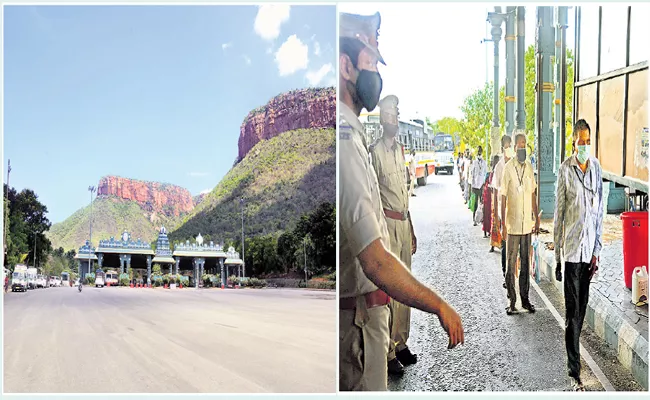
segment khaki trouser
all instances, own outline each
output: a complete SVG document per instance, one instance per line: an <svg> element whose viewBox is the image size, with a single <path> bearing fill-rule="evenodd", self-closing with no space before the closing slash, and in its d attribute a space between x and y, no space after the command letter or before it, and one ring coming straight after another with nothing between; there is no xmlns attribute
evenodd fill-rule
<svg viewBox="0 0 650 400"><path fill-rule="evenodd" d="M339 310L339 391L387 391L387 362L386 357L389 341L389 306L380 306L364 310Z"/></svg>
<svg viewBox="0 0 650 400"><path fill-rule="evenodd" d="M390 303L391 317L390 321L391 331L391 339L387 356L387 361L394 360L396 351L404 350L407 346L406 343L408 339L410 330L410 319L411 309L408 307L391 299ZM387 227L389 232L390 240L390 249L406 266L411 271L411 265L412 247L410 226L408 220L402 221L386 218Z"/></svg>
<svg viewBox="0 0 650 400"><path fill-rule="evenodd" d="M531 234L521 235L508 234L506 247L507 257L506 286L511 305L516 302L515 276L517 268L517 256L519 255L520 264L519 279L520 298L523 304L529 303L529 279L530 281L529 263L530 259L529 254L531 243Z"/></svg>

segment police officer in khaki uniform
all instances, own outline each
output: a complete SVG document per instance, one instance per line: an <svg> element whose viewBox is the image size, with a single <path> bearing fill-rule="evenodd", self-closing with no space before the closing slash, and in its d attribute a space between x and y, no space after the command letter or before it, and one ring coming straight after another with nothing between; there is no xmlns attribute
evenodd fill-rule
<svg viewBox="0 0 650 400"><path fill-rule="evenodd" d="M403 169L405 162L402 145L397 141L396 136L398 132L398 98L392 94L380 101L380 122L382 126L383 136L377 139L370 147L372 164L377 174L381 199L390 239L390 250L411 270L411 255L416 251L416 241L408 209L409 201ZM406 344L409 336L410 326L410 308L391 299L390 305L391 315L391 340L389 344L388 363L388 374L400 375L404 373L403 365L410 365L417 362L417 357L411 353Z"/></svg>
<svg viewBox="0 0 650 400"><path fill-rule="evenodd" d="M387 356L389 344L389 295L401 303L437 315L443 328L449 335L449 348L453 348L464 341L462 322L456 311L433 291L416 280L401 261L389 250L389 237L380 197L377 179L364 138L363 129L358 117L362 109L373 110L380 98L382 83L377 67L378 62L384 63L378 49L377 37L380 24L380 15L366 16L340 13L339 94L339 199L338 203L339 223L339 363L339 391L358 390L385 391L387 387Z"/></svg>

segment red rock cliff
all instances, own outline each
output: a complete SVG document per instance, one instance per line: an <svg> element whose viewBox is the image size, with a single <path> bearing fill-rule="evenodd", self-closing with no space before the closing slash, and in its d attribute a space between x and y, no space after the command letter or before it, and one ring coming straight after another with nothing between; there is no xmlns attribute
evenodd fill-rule
<svg viewBox="0 0 650 400"><path fill-rule="evenodd" d="M238 161L243 159L246 155L259 141L270 139L285 131L309 128L336 128L336 92L334 87L329 88L317 88L303 89L281 94L277 96L264 106L250 112L242 124L240 129Z"/></svg>
<svg viewBox="0 0 650 400"><path fill-rule="evenodd" d="M193 199L189 191L183 188L174 185L155 182L148 182L113 176L108 176L100 179L97 191L98 195L105 196L116 196L120 198L137 202L147 211L162 213L168 216L179 216L180 214L190 212L194 206Z"/></svg>

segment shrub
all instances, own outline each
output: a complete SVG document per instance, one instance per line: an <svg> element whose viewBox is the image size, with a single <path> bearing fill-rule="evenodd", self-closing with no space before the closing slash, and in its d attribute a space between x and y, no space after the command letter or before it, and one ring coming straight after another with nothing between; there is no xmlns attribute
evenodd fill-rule
<svg viewBox="0 0 650 400"><path fill-rule="evenodd" d="M202 283L203 281L203 286L206 287L210 287L211 283L211 276L213 275L207 274L203 274L201 278Z"/></svg>
<svg viewBox="0 0 650 400"><path fill-rule="evenodd" d="M267 286L267 282L265 280L256 278L250 278L247 283L246 286L249 286L255 288L262 288Z"/></svg>
<svg viewBox="0 0 650 400"><path fill-rule="evenodd" d="M154 286L155 287L159 287L162 285L163 281L163 279L161 275L156 275L152 276L152 283Z"/></svg>
<svg viewBox="0 0 650 400"><path fill-rule="evenodd" d="M121 286L128 286L130 283L129 275L126 273L121 273L118 279L120 287Z"/></svg>
<svg viewBox="0 0 650 400"><path fill-rule="evenodd" d="M86 274L85 277L87 284L92 285L94 285L95 281L95 273L91 273L93 272Z"/></svg>
<svg viewBox="0 0 650 400"><path fill-rule="evenodd" d="M336 282L328 281L309 281L306 286L307 288L318 289L335 290L336 288Z"/></svg>
<svg viewBox="0 0 650 400"><path fill-rule="evenodd" d="M166 285L169 285L170 281L170 279L169 275L163 275L162 278L162 283Z"/></svg>
<svg viewBox="0 0 650 400"><path fill-rule="evenodd" d="M174 284L178 283L178 275L174 274L169 274L168 276L169 282L170 284Z"/></svg>

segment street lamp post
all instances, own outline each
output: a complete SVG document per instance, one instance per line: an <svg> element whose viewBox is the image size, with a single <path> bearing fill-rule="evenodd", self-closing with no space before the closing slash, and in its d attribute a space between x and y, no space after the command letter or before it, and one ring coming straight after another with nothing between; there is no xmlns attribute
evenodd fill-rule
<svg viewBox="0 0 650 400"><path fill-rule="evenodd" d="M97 189L93 186L89 186L88 189L90 193L90 205L91 209L89 223L89 236L90 238L88 252L88 270L89 274L91 272L90 267L91 259L92 239L92 198L93 194L96 190Z"/></svg>
<svg viewBox="0 0 650 400"><path fill-rule="evenodd" d="M307 239L306 235L303 240L303 245L304 261L305 279L305 285L307 284L308 278L307 270L306 257L306 237Z"/></svg>
<svg viewBox="0 0 650 400"><path fill-rule="evenodd" d="M244 201L243 196L241 199L240 197L241 210L242 232L242 279L245 278L245 247L244 226Z"/></svg>
<svg viewBox="0 0 650 400"><path fill-rule="evenodd" d="M3 237L4 235L3 241L4 247L5 259L6 261L7 251L7 239L6 241L8 226L8 213L5 213L5 222L3 228ZM6 188L5 201L8 202L9 178L11 170L10 160L8 160L7 179L6 184Z"/></svg>

